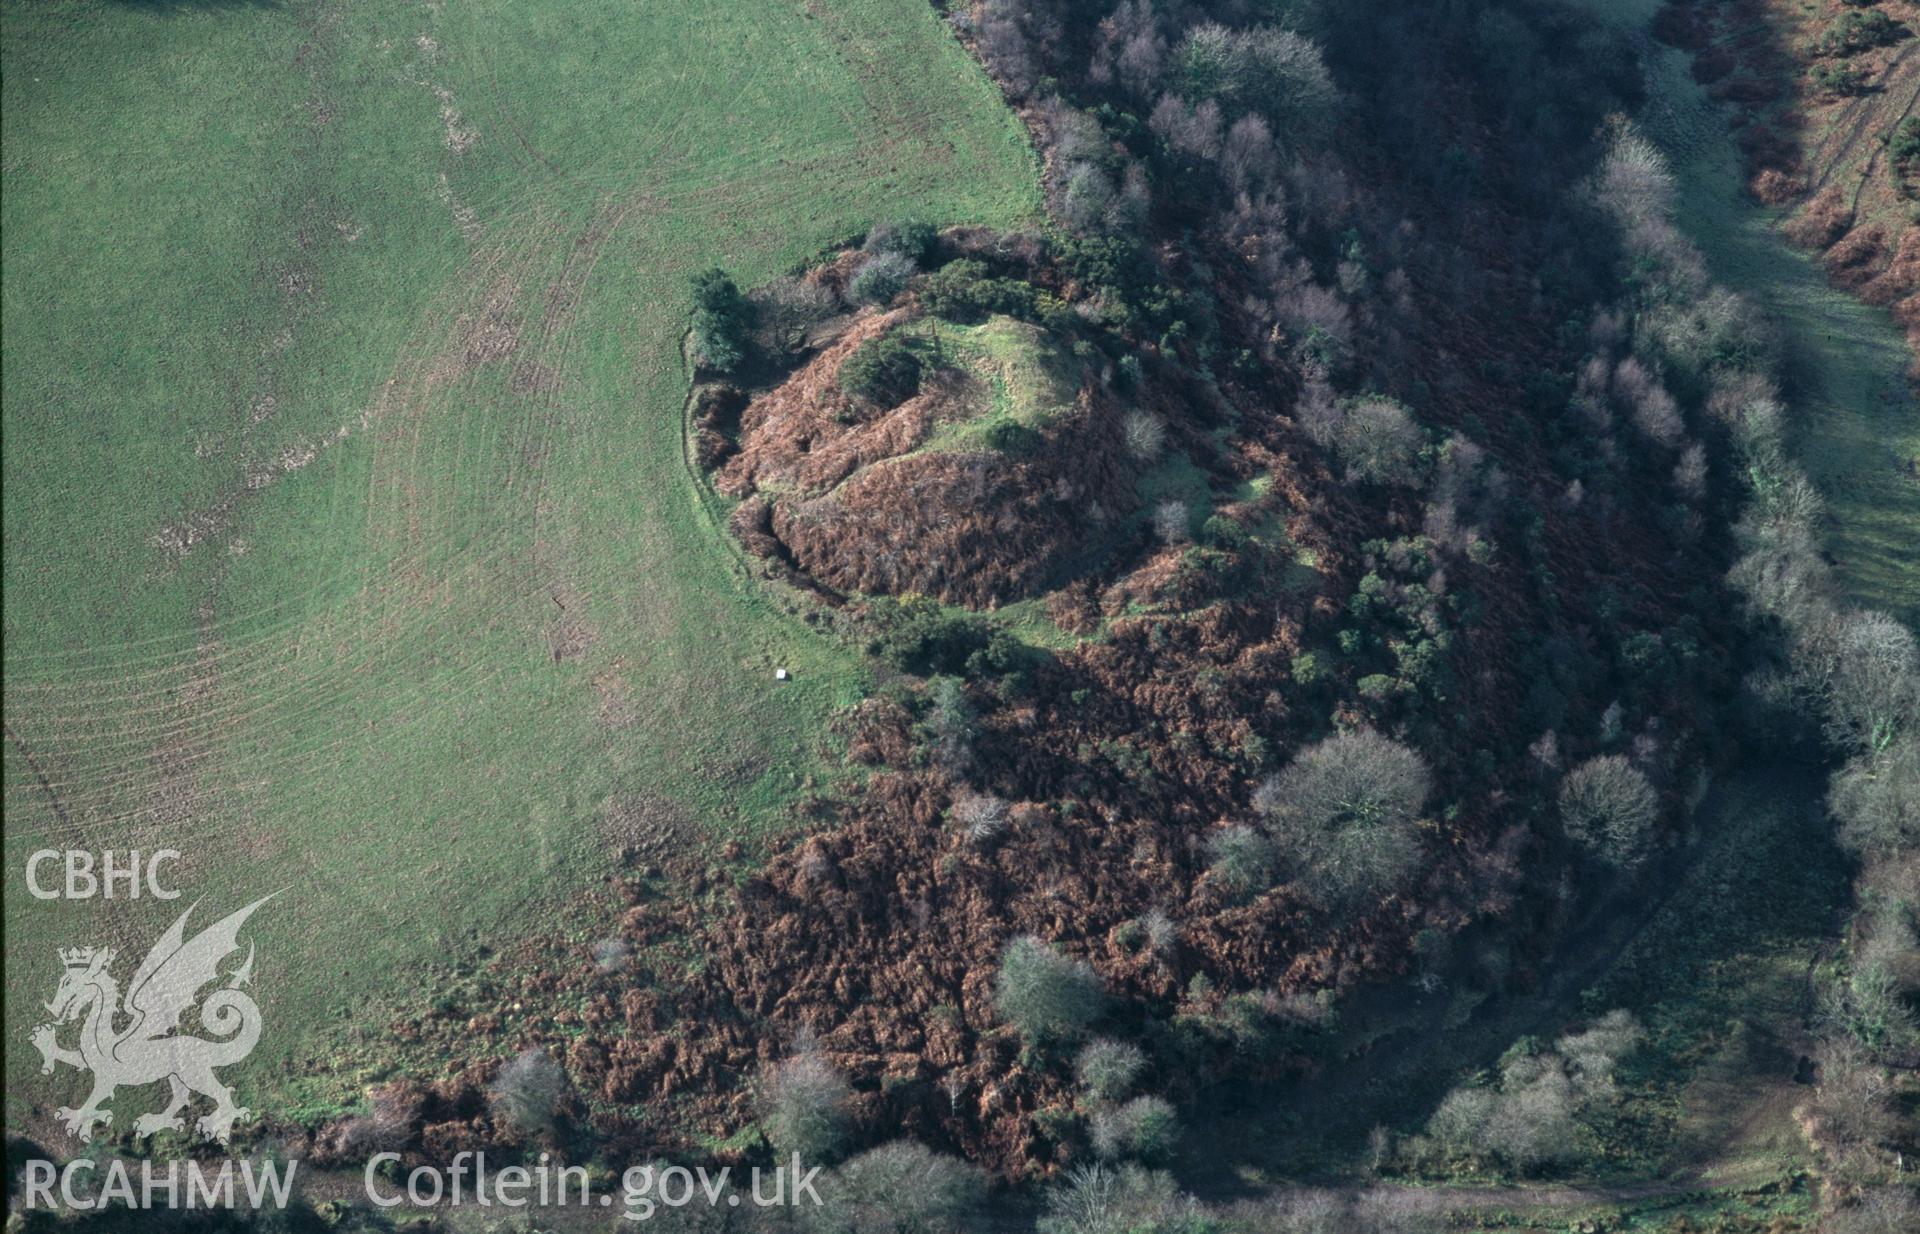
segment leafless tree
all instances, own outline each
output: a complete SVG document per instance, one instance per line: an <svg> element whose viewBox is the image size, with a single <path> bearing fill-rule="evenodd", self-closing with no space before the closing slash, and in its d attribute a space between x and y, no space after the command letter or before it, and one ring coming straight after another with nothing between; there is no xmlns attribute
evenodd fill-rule
<svg viewBox="0 0 1920 1234"><path fill-rule="evenodd" d="M1169 1175L1130 1164L1119 1168L1101 1164L1074 1168L1063 1183L1047 1193L1046 1210L1037 1227L1040 1234L1129 1234L1134 1231L1170 1231L1199 1228L1201 1210L1196 1200L1180 1191Z"/></svg>
<svg viewBox="0 0 1920 1234"><path fill-rule="evenodd" d="M1911 632L1897 620L1881 612L1862 612L1846 617L1834 640L1828 700L1829 728L1834 737L1870 751L1884 750L1920 717L1920 648Z"/></svg>
<svg viewBox="0 0 1920 1234"><path fill-rule="evenodd" d="M1858 1195L1851 1204L1828 1215L1822 1227L1826 1234L1909 1234L1920 1227L1920 1199L1910 1187L1897 1184L1871 1188Z"/></svg>
<svg viewBox="0 0 1920 1234"><path fill-rule="evenodd" d="M971 793L961 797L953 806L953 818L964 830L969 839L978 844L986 844L998 836L1008 825L1011 807L1004 799L988 794Z"/></svg>
<svg viewBox="0 0 1920 1234"><path fill-rule="evenodd" d="M593 948L593 955L596 968L603 973L614 973L623 971L632 958L632 948L624 938L607 938L596 943Z"/></svg>
<svg viewBox="0 0 1920 1234"><path fill-rule="evenodd" d="M551 1127L566 1089L566 1077L561 1067L542 1048L534 1047L522 1052L503 1066L492 1085L489 1096L495 1117L523 1134L537 1134Z"/></svg>
<svg viewBox="0 0 1920 1234"><path fill-rule="evenodd" d="M1302 885L1312 893L1337 904L1349 904L1396 887L1410 875L1418 862L1417 819L1431 791L1431 777L1424 762L1416 752L1369 729L1336 734L1299 754L1285 770L1264 782L1253 801Z"/></svg>
<svg viewBox="0 0 1920 1234"><path fill-rule="evenodd" d="M1677 402L1656 376L1634 357L1629 356L1618 363L1613 374L1613 389L1616 396L1624 405L1632 422L1643 434L1662 445L1672 448L1678 445L1684 432L1684 425Z"/></svg>
<svg viewBox="0 0 1920 1234"><path fill-rule="evenodd" d="M1395 400L1372 396L1356 400L1345 409L1335 440L1336 450L1351 479L1384 484L1406 484L1414 481L1417 456L1425 435L1409 411Z"/></svg>
<svg viewBox="0 0 1920 1234"><path fill-rule="evenodd" d="M848 1130L848 1104L853 1093L845 1078L813 1043L804 1041L791 1057L762 1071L759 1095L762 1128L777 1151L799 1153L805 1161L819 1161L830 1157L843 1143Z"/></svg>
<svg viewBox="0 0 1920 1234"><path fill-rule="evenodd" d="M1174 546L1185 543L1190 537L1189 523L1191 518L1186 503L1176 499L1170 499L1161 503L1155 508L1153 519L1155 534L1164 545Z"/></svg>
<svg viewBox="0 0 1920 1234"><path fill-rule="evenodd" d="M1243 896L1262 891L1271 885L1274 876L1275 858L1272 841L1250 826L1235 825L1216 833L1208 841L1209 873L1230 895Z"/></svg>
<svg viewBox="0 0 1920 1234"><path fill-rule="evenodd" d="M1695 442L1685 447L1673 471L1673 481L1676 491L1687 500L1698 501L1705 495L1708 467L1705 450L1700 443Z"/></svg>
<svg viewBox="0 0 1920 1234"><path fill-rule="evenodd" d="M911 258L897 252L882 252L866 260L849 283L848 290L850 297L858 303L884 305L891 303L905 287L915 270L915 265Z"/></svg>
<svg viewBox="0 0 1920 1234"><path fill-rule="evenodd" d="M1659 798L1645 776L1620 755L1608 755L1589 760L1567 774L1559 795L1561 818L1568 835L1588 851L1620 869L1633 869L1642 863L1650 853L1659 816Z"/></svg>
<svg viewBox="0 0 1920 1234"><path fill-rule="evenodd" d="M1122 420L1123 438L1128 452L1137 460L1143 463L1151 462L1158 458L1164 446L1166 438L1166 425L1160 418L1145 410L1135 409L1127 412Z"/></svg>
<svg viewBox="0 0 1920 1234"><path fill-rule="evenodd" d="M1075 1073L1083 1092L1094 1101L1111 1102L1125 1097L1146 1065L1146 1057L1140 1049L1130 1043L1101 1038L1091 1042L1081 1050L1076 1059Z"/></svg>
<svg viewBox="0 0 1920 1234"><path fill-rule="evenodd" d="M1168 1154L1179 1134L1178 1117L1172 1105L1163 1098L1149 1095L1135 1098L1119 1106L1105 1105L1095 1110L1089 1121L1090 1138L1096 1155L1109 1161L1127 1157L1148 1161L1159 1160Z"/></svg>
<svg viewBox="0 0 1920 1234"><path fill-rule="evenodd" d="M1832 779L1828 802L1831 811L1839 825L1838 839L1846 849L1867 858L1920 848L1920 734L1905 734L1880 752L1859 754Z"/></svg>
<svg viewBox="0 0 1920 1234"><path fill-rule="evenodd" d="M1101 980L1086 962L1066 957L1042 940L1028 934L1015 939L1003 953L996 990L996 1001L1001 1014L1031 1041L1077 1035L1099 1017L1107 999Z"/></svg>
<svg viewBox="0 0 1920 1234"><path fill-rule="evenodd" d="M1884 1141L1893 1131L1897 1120L1892 1106L1893 1090L1885 1069L1875 1063L1866 1050L1851 1038L1839 1037L1824 1042L1818 1052L1819 1078L1811 1108L1818 1122L1817 1136L1840 1150L1871 1147Z"/></svg>
<svg viewBox="0 0 1920 1234"><path fill-rule="evenodd" d="M855 1156L826 1176L819 1185L820 1205L800 1206L805 1225L819 1234L956 1234L976 1226L986 1200L985 1173L969 1163L936 1153L910 1140L898 1140Z"/></svg>
<svg viewBox="0 0 1920 1234"><path fill-rule="evenodd" d="M1166 60L1167 44L1150 0L1124 0L1101 25L1089 76L1100 85L1114 80L1137 97L1148 96L1159 79Z"/></svg>

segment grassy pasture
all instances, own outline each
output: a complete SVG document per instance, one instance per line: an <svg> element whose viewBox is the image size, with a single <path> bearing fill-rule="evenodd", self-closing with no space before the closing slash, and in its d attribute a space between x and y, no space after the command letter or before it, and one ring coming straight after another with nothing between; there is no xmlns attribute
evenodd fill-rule
<svg viewBox="0 0 1920 1234"><path fill-rule="evenodd" d="M113 942L128 970L180 906L204 895L199 923L277 887L286 891L249 926L268 1032L239 1079L243 1101L275 1112L344 1029L417 990L421 967L555 916L628 845L656 858L719 838L764 836L808 776L826 774L824 717L863 690L861 669L745 580L683 460L681 337L690 272L719 262L749 285L888 215L1015 224L1038 210L1031 151L995 92L920 0L628 4L565 2L200 5L6 2L4 9L5 754L8 1117L76 1099L78 1076L42 1080L24 1034L58 976L54 947ZM38 901L23 893L28 852L69 846L180 849L180 903Z"/></svg>

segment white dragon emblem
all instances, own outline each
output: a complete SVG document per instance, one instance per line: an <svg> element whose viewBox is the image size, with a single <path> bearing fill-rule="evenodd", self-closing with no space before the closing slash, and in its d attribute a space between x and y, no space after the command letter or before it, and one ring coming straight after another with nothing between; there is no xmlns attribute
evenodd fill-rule
<svg viewBox="0 0 1920 1234"><path fill-rule="evenodd" d="M83 1142L91 1141L95 1124L112 1125L113 1114L101 1108L120 1086L143 1086L165 1079L171 1088L167 1108L134 1120L136 1135L186 1129L181 1113L196 1092L212 1099L216 1107L196 1124L197 1133L226 1144L235 1123L250 1116L250 1110L234 1105L231 1090L219 1081L214 1070L245 1059L259 1040L261 1020L257 1003L240 989L252 978L253 948L221 986L198 1001L199 990L219 979L218 965L237 950L239 928L271 895L232 914L182 942L191 905L157 941L135 972L123 1007L119 987L109 970L117 953L103 946L59 950L64 972L52 1001L45 1005L54 1019L33 1029L30 1039L43 1056L43 1075L60 1062L94 1074L92 1093L78 1109L63 1107L56 1112L68 1132ZM179 1033L180 1018L198 1002L200 1026L219 1040ZM60 1025L82 1019L78 1049L63 1048L56 1040Z"/></svg>

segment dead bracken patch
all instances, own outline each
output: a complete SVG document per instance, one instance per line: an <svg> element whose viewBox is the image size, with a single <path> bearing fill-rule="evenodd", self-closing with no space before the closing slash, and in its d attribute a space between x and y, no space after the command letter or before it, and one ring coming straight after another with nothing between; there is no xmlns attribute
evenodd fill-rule
<svg viewBox="0 0 1920 1234"><path fill-rule="evenodd" d="M490 299L479 315L468 324L464 339L464 360L468 367L476 367L499 360L511 354L518 345L520 330L518 319L511 311L511 301L502 295Z"/></svg>
<svg viewBox="0 0 1920 1234"><path fill-rule="evenodd" d="M727 430L735 406L722 396L696 397L696 453L723 495L746 499L733 518L735 532L752 553L788 561L820 584L842 591L932 595L951 603L985 609L1041 590L1057 563L1097 530L1091 510L1124 511L1137 504L1131 488L1138 469L1122 450L1118 414L1091 380L1083 383L1074 405L1024 449L1006 450L979 445L928 446L941 426L977 417L993 396L981 380L963 371L937 368L924 378L920 392L892 407L864 407L839 389L840 368L861 346L903 325L905 311L868 314L843 331L812 360L738 411L737 450Z"/></svg>

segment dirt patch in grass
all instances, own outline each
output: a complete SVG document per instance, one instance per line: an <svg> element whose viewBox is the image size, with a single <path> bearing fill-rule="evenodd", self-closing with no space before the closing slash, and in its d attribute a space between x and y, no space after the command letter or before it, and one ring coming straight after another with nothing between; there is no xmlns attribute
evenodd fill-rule
<svg viewBox="0 0 1920 1234"><path fill-rule="evenodd" d="M512 306L518 288L502 286L497 288L477 315L467 323L463 340L464 362L471 369L500 360L512 354L520 341L520 324Z"/></svg>
<svg viewBox="0 0 1920 1234"><path fill-rule="evenodd" d="M598 703L597 717L602 725L610 729L623 729L632 725L638 717L632 693L632 687L624 671L626 666L624 659L617 659L609 668L594 675L593 684Z"/></svg>
<svg viewBox="0 0 1920 1234"><path fill-rule="evenodd" d="M683 869L697 859L705 836L697 820L686 809L670 799L642 792L628 792L615 795L603 804L596 825L602 839L624 864Z"/></svg>

